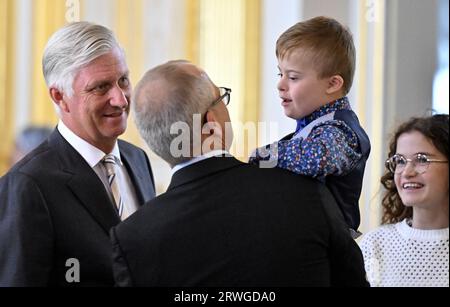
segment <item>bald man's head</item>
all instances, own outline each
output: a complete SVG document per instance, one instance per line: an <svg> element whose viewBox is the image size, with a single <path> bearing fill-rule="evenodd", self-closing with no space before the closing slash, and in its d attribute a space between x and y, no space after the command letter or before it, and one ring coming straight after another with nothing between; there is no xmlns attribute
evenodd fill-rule
<svg viewBox="0 0 450 307"><path fill-rule="evenodd" d="M210 102L214 100L216 88L205 72L196 66L184 60L179 60L166 63L149 70L135 88L132 104L134 108L136 124L142 136L151 149L171 165L177 164L190 159L190 157L173 157L170 151L170 146L176 135L171 134L171 129L175 123L184 123L193 132L193 115L199 113L202 117L208 109ZM192 134L189 141L192 146Z"/></svg>

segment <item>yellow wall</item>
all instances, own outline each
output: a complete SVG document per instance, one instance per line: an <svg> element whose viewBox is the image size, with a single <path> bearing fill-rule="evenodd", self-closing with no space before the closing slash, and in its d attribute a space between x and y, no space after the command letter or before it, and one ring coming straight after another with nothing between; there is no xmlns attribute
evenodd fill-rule
<svg viewBox="0 0 450 307"><path fill-rule="evenodd" d="M14 115L14 91L15 69L14 65L15 61L15 4L16 0L0 0L0 130L2 137L0 144L0 176L6 171L9 165L9 157L12 146L13 137Z"/></svg>
<svg viewBox="0 0 450 307"><path fill-rule="evenodd" d="M359 57L358 65L360 68L355 78L358 84L357 93L357 99L358 103L355 110L363 127L364 127L370 136L371 146L371 151L368 163L366 167L362 196L360 200L360 208L363 219L362 221L361 230L365 232L379 225L381 210L381 186L379 180L382 175L382 169L379 163L382 159L384 134L383 136L383 104L384 83L385 43L385 28L383 20L385 19L385 1L378 0L374 14L379 18L380 22L373 22L364 18L359 18L358 28L359 32L358 39L359 43L356 47ZM366 16L366 3L361 2L359 5L359 11ZM373 48L373 57L368 58L368 47ZM373 46L368 42L373 40Z"/></svg>
<svg viewBox="0 0 450 307"><path fill-rule="evenodd" d="M52 102L49 97L48 91L43 77L42 66L42 57L44 48L50 36L58 29L66 23L65 18L66 8L65 1L57 0L40 0L33 2L32 14L33 22L32 62L33 67L32 80L32 101L30 106L32 111L31 114L31 124L40 125L55 125L57 121L57 116Z"/></svg>
<svg viewBox="0 0 450 307"><path fill-rule="evenodd" d="M144 39L143 24L143 0L116 0L110 2L113 4L114 12L114 19L115 23L113 29L119 42L125 50L126 54L127 62L130 72L130 77L133 84L137 83L144 73L143 57L145 56L143 43ZM122 137L130 142L139 145L143 144L131 115L128 120L128 125L126 133Z"/></svg>
<svg viewBox="0 0 450 307"><path fill-rule="evenodd" d="M14 131L15 123L15 116L27 116L20 114L16 115L15 108L15 90L30 91L32 99L29 103L30 116L27 120L29 124L46 125L54 125L57 118L51 101L48 96L47 89L43 78L41 62L43 49L50 35L65 23L65 1L59 0L46 0L32 1L31 16L32 29L33 29L30 55L32 64L30 76L21 76L21 78L30 78L31 88L20 88L21 84L16 84L16 65L21 59L16 58L17 39L16 26L18 15L18 2L13 0L0 0L0 42L2 42L0 49L0 128L2 134L2 142L0 142L0 175L4 174L10 166L10 157L13 146L13 140L18 131Z"/></svg>
<svg viewBox="0 0 450 307"><path fill-rule="evenodd" d="M186 59L190 61L195 64L199 64L199 50L200 28L200 0L186 0L186 26L185 39Z"/></svg>
<svg viewBox="0 0 450 307"><path fill-rule="evenodd" d="M223 86L232 88L231 102L229 106L232 123L257 122L259 117L260 69L260 39L261 1L257 0L200 0L199 5L200 30L199 41L199 65L203 67L217 86ZM247 160L250 153L254 148L245 148L243 153L233 152L241 160ZM247 138L241 129L234 129L235 135L235 142Z"/></svg>

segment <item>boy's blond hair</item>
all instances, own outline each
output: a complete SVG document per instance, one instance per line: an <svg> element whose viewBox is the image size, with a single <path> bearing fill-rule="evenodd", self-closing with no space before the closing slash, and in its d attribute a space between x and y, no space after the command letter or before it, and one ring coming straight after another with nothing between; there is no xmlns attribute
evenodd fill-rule
<svg viewBox="0 0 450 307"><path fill-rule="evenodd" d="M334 19L326 17L320 16L296 24L283 33L277 41L276 48L276 55L279 60L291 55L293 51L302 48L311 59L311 63L317 72L319 78L324 78L339 74L344 80L344 84L343 89L347 95L352 85L355 67L355 50L352 35L348 29Z"/></svg>

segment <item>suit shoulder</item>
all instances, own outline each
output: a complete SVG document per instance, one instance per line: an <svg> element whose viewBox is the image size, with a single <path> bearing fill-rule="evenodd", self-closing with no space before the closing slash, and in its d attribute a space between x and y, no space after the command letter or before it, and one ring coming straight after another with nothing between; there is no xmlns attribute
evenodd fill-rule
<svg viewBox="0 0 450 307"><path fill-rule="evenodd" d="M126 141L120 140L118 140L119 147L121 152L131 158L135 158L140 159L144 158L148 160L148 157L145 151L141 148Z"/></svg>
<svg viewBox="0 0 450 307"><path fill-rule="evenodd" d="M238 181L244 189L252 189L256 186L263 187L264 191L260 193L269 193L282 194L286 196L297 197L299 199L311 199L312 203L303 202L302 207L311 206L325 210L336 211L334 207L338 208L330 191L327 186L318 180L308 176L300 175L284 169L278 168L260 168L255 165L246 164L239 169L235 169L230 175L234 178L239 178Z"/></svg>
<svg viewBox="0 0 450 307"><path fill-rule="evenodd" d="M309 186L315 186L320 187L325 186L317 180L310 177L297 174L287 170L275 167L273 168L260 168L259 166L250 164L243 164L241 168L233 170L237 175L246 173L250 176L263 180L267 181L271 184L276 184L277 181L281 181L285 184L298 186L299 184Z"/></svg>
<svg viewBox="0 0 450 307"><path fill-rule="evenodd" d="M145 151L141 148L126 141L119 139L118 141L119 147L121 150L125 150L136 151L144 152Z"/></svg>
<svg viewBox="0 0 450 307"><path fill-rule="evenodd" d="M34 174L40 170L44 168L53 168L55 164L58 160L58 156L55 150L51 148L46 141L39 146L26 155L26 156L14 165L12 167L7 174L23 173L30 175Z"/></svg>

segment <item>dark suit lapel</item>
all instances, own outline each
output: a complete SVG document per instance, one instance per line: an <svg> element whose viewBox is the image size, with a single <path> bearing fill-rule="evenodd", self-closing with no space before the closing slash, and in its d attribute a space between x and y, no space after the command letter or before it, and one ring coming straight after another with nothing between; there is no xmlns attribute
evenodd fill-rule
<svg viewBox="0 0 450 307"><path fill-rule="evenodd" d="M221 171L240 166L246 165L233 157L213 157L196 163L186 167L176 172L173 176L170 184L168 188L168 191L182 185L186 184L195 180L209 176Z"/></svg>
<svg viewBox="0 0 450 307"><path fill-rule="evenodd" d="M50 137L50 145L57 148L59 155L62 170L70 176L66 183L68 187L85 208L102 227L108 234L111 227L115 226L121 221L115 211L102 182L94 171L72 146L55 130ZM65 201L62 199L62 206Z"/></svg>

